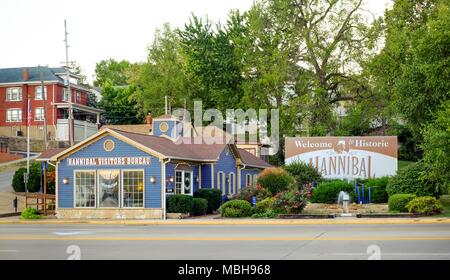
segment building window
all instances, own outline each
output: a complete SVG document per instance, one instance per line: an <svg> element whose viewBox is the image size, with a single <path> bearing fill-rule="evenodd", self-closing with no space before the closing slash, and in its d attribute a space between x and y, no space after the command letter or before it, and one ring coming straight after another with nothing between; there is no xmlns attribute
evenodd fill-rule
<svg viewBox="0 0 450 280"><path fill-rule="evenodd" d="M44 119L44 109L41 107L37 107L39 108L35 108L35 118L33 118L37 121L43 121Z"/></svg>
<svg viewBox="0 0 450 280"><path fill-rule="evenodd" d="M176 171L175 174L175 194L179 194L192 195L193 193L193 173L190 171Z"/></svg>
<svg viewBox="0 0 450 280"><path fill-rule="evenodd" d="M79 103L81 102L81 92L77 91L76 94L76 102Z"/></svg>
<svg viewBox="0 0 450 280"><path fill-rule="evenodd" d="M62 94L62 101L68 102L69 100L69 90L66 88L64 88Z"/></svg>
<svg viewBox="0 0 450 280"><path fill-rule="evenodd" d="M44 87L40 86L36 86L35 89L35 100L40 100L47 99L47 89L44 85ZM44 95L42 91L42 90L43 87L44 89ZM43 99L43 95L46 96Z"/></svg>
<svg viewBox="0 0 450 280"><path fill-rule="evenodd" d="M229 173L228 184L228 194L235 194L236 192L236 190L235 175L232 171L232 173Z"/></svg>
<svg viewBox="0 0 450 280"><path fill-rule="evenodd" d="M246 187L252 186L252 178L251 174L246 174Z"/></svg>
<svg viewBox="0 0 450 280"><path fill-rule="evenodd" d="M257 174L255 174L253 175L252 186L255 187L256 186L257 180Z"/></svg>
<svg viewBox="0 0 450 280"><path fill-rule="evenodd" d="M119 170L99 170L98 173L98 181L99 181L98 185L99 207L119 207Z"/></svg>
<svg viewBox="0 0 450 280"><path fill-rule="evenodd" d="M13 87L15 88L7 88L7 93L6 100L9 101L21 101L22 99L22 88L18 87Z"/></svg>
<svg viewBox="0 0 450 280"><path fill-rule="evenodd" d="M75 171L75 207L95 207L96 189L96 180L95 171Z"/></svg>
<svg viewBox="0 0 450 280"><path fill-rule="evenodd" d="M225 173L221 171L217 173L217 188L222 191L223 196L224 195L226 194L225 189Z"/></svg>
<svg viewBox="0 0 450 280"><path fill-rule="evenodd" d="M123 171L123 196L122 194L123 200L123 207L144 207L144 171L140 171Z"/></svg>
<svg viewBox="0 0 450 280"><path fill-rule="evenodd" d="M7 112L7 119L6 117L7 122L18 122L22 121L22 110L20 109L8 109Z"/></svg>
<svg viewBox="0 0 450 280"><path fill-rule="evenodd" d="M176 171L175 174L175 194L181 194L182 188L182 172L180 171Z"/></svg>

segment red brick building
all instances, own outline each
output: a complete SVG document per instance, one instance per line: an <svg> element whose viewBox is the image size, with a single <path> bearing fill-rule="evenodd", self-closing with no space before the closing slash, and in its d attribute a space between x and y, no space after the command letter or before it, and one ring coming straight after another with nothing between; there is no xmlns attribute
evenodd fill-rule
<svg viewBox="0 0 450 280"><path fill-rule="evenodd" d="M47 131L50 140L68 141L68 102L69 98L66 80L66 69L62 67L58 68L42 67L26 67L22 68L12 68L0 69L0 136L11 136L26 137L28 112L27 107L29 98L31 106L30 115L30 138L44 139L44 116L46 116ZM88 106L88 95L90 89L80 84L80 77L74 74L70 74L71 95L74 119L74 133L75 141L80 141L93 134L97 131L101 110ZM44 90L42 90L42 80L44 84Z"/></svg>

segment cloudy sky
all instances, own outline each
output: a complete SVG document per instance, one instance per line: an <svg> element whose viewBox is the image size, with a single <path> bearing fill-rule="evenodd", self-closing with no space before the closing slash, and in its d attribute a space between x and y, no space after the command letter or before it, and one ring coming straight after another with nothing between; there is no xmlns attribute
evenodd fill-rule
<svg viewBox="0 0 450 280"><path fill-rule="evenodd" d="M64 18L67 22L69 35L69 59L77 61L91 82L96 62L104 59L113 58L119 60L124 59L134 62L145 60L147 47L152 40L155 28L161 27L164 22L169 22L174 27L182 27L188 20L191 13L201 16L207 15L212 21L224 21L229 10L236 8L243 11L249 9L253 0L136 0L0 0L0 36L1 40L0 49L0 68L44 65L59 66L65 58L64 40ZM366 7L377 15L381 15L385 9L391 5L391 0L366 0Z"/></svg>

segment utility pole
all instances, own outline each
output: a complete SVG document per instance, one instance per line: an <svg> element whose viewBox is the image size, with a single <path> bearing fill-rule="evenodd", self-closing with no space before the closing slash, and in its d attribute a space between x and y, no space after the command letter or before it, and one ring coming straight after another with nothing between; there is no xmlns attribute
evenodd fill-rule
<svg viewBox="0 0 450 280"><path fill-rule="evenodd" d="M43 103L43 113L44 129L44 133L45 149L48 149L48 138L46 114L46 104L47 96L44 83L42 70L40 64L39 67L40 76L41 84L41 88Z"/></svg>
<svg viewBox="0 0 450 280"><path fill-rule="evenodd" d="M73 146L74 142L73 127L73 116L72 99L72 95L70 81L69 63L68 50L69 46L68 45L67 35L68 35L66 23L66 20L64 20L65 36L65 41L64 39L65 45L65 49L66 59L65 64L66 62L66 75L68 95L69 114L68 118L69 134L69 140L70 146Z"/></svg>

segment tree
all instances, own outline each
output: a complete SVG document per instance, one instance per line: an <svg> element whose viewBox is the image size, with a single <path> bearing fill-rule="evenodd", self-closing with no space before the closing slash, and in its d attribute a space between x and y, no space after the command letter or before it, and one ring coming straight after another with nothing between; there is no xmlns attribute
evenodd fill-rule
<svg viewBox="0 0 450 280"><path fill-rule="evenodd" d="M143 119L138 117L135 111L136 104L134 102L131 98L132 94L135 90L134 86L112 86L108 81L103 85L102 98L98 104L99 108L104 110L103 118L104 116L106 124L133 124L142 123Z"/></svg>
<svg viewBox="0 0 450 280"><path fill-rule="evenodd" d="M96 64L94 86L101 87L107 82L112 85L121 86L128 85L128 79L130 78L132 65L131 63L125 60L119 61L112 59L108 59L100 61Z"/></svg>

